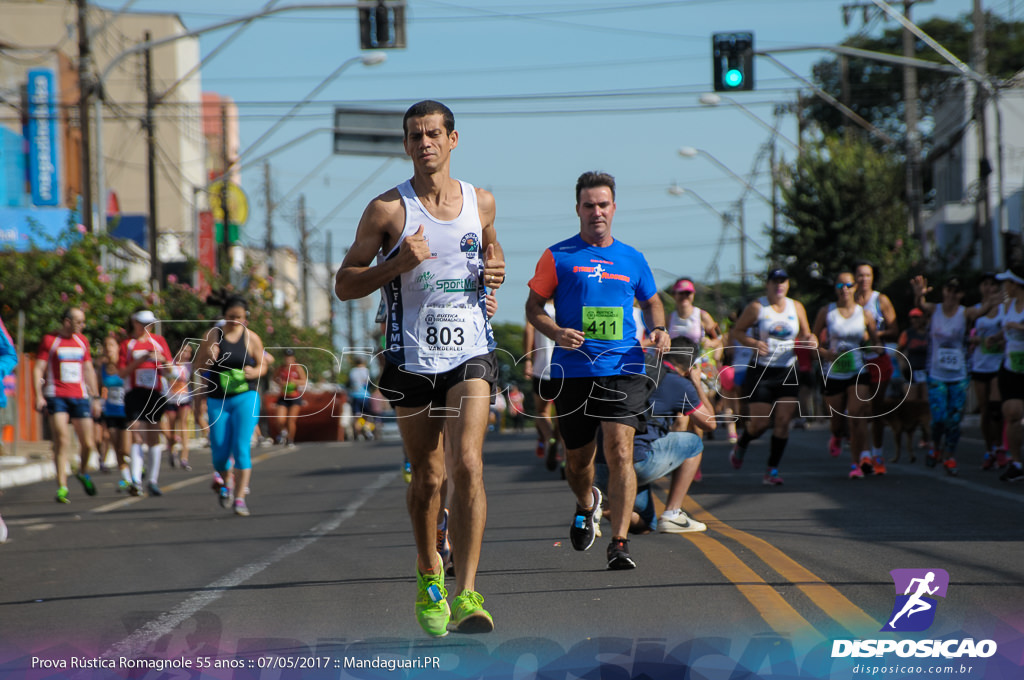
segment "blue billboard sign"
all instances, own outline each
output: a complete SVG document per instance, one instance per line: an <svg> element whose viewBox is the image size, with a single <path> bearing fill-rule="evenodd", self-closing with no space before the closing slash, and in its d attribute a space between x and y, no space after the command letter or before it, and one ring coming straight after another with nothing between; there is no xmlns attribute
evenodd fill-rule
<svg viewBox="0 0 1024 680"><path fill-rule="evenodd" d="M57 157L58 138L57 134L53 71L46 69L32 69L27 73L28 109L29 172L33 205L39 206L56 206L60 204L60 190Z"/></svg>

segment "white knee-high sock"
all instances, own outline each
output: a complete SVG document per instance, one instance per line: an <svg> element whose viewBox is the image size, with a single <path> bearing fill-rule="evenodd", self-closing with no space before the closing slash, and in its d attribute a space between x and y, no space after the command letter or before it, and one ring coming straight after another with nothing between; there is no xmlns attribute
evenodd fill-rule
<svg viewBox="0 0 1024 680"><path fill-rule="evenodd" d="M163 447L160 445L152 445L149 450L146 457L146 461L148 473L148 482L152 484L156 484L158 480Z"/></svg>
<svg viewBox="0 0 1024 680"><path fill-rule="evenodd" d="M138 443L133 443L131 449L130 461L131 475L131 480L135 483L141 483L141 477L144 464L142 449L142 445Z"/></svg>

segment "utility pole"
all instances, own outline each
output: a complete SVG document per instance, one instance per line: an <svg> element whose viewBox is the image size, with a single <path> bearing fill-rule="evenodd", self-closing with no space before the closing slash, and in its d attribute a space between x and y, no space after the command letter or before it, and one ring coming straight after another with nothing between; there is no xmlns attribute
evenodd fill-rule
<svg viewBox="0 0 1024 680"><path fill-rule="evenodd" d="M266 213L266 229L265 254L269 287L271 294L272 305L273 303L274 283L275 273L273 231L273 213L275 206L273 201L272 186L272 179L269 161L264 161L264 182Z"/></svg>
<svg viewBox="0 0 1024 680"><path fill-rule="evenodd" d="M903 65L903 94L906 130L905 143L905 191L909 217L908 231L917 239L923 239L923 227L921 213L923 198L923 189L921 175L920 143L918 101L918 84L916 67L911 65ZM864 20L867 21L869 10L878 8L873 2L858 2L843 5L844 23L848 23L849 17L852 11L858 9L863 11ZM908 58L915 58L916 36L905 26L902 35L903 57ZM905 0L902 2L904 16L909 23L913 5L934 0Z"/></svg>
<svg viewBox="0 0 1024 680"><path fill-rule="evenodd" d="M987 92L980 83L975 83L975 95L973 113L976 125L978 164L978 191L976 203L976 234L980 240L982 252L982 268L989 270L996 269L996 246L991 227L991 211L989 189L989 179L992 169L988 156L988 135L986 114L987 106ZM977 73L984 76L987 70L987 49L985 43L985 17L981 0L974 0L972 21L974 25L971 43L971 67Z"/></svg>
<svg viewBox="0 0 1024 680"><path fill-rule="evenodd" d="M222 239L219 250L219 269L222 276L229 277L231 260L230 255L229 231L230 219L230 210L228 198L228 188L230 180L230 172L231 162L229 156L227 122L227 104L222 102L220 111L221 125L221 147L222 173L220 197L222 217Z"/></svg>
<svg viewBox="0 0 1024 680"><path fill-rule="evenodd" d="M154 122L153 113L155 103L152 74L152 49L145 49L144 56L145 98L146 105L145 110L144 127L146 132L147 152L148 229L148 247L150 259L150 278L152 290L156 292L161 288L161 278L160 263L158 259L157 244L158 233L157 222L156 167ZM144 42L149 43L152 36L147 30L144 34Z"/></svg>
<svg viewBox="0 0 1024 680"><path fill-rule="evenodd" d="M82 223L88 232L94 232L93 205L92 192L93 188L91 155L92 157L89 106L89 98L92 92L92 75L90 71L92 59L87 22L87 14L88 4L87 0L76 0L79 56L78 64L79 96L78 108L81 139L82 169ZM99 197L101 204L105 198Z"/></svg>
<svg viewBox="0 0 1024 680"><path fill-rule="evenodd" d="M308 286L309 274L308 229L304 194L300 194L298 201L298 227L300 239L299 246L302 305L302 317L304 327L308 328L311 324L309 304L309 290Z"/></svg>
<svg viewBox="0 0 1024 680"><path fill-rule="evenodd" d="M325 288L328 314L328 340L333 352L334 344L335 318L335 301L333 269L332 256L333 252L332 233L330 230L326 230L325 237L325 250L324 263L326 275L326 284ZM337 374L333 361L331 365L332 377L332 382L336 382Z"/></svg>
<svg viewBox="0 0 1024 680"><path fill-rule="evenodd" d="M910 232L920 243L923 238L923 228L921 215L923 188L920 169L921 161L920 154L921 146L920 142L918 106L918 84L916 68L908 65L903 67L905 121L906 127L906 191L910 221ZM903 56L907 58L915 58L916 39L909 29L904 28L902 36L903 40ZM913 1L904 1L904 17L910 22Z"/></svg>

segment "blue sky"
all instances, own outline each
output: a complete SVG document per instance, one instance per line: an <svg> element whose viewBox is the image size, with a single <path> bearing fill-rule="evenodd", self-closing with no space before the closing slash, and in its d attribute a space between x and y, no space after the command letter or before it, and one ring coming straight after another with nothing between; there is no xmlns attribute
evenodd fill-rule
<svg viewBox="0 0 1024 680"><path fill-rule="evenodd" d="M721 217L691 196L669 194L672 184L694 191L718 212L733 211L744 187L703 155L685 159L676 152L682 146L697 147L747 178L770 133L736 106L706 107L697 98L711 89L710 41L712 32L754 31L757 50L839 42L861 30L876 34L896 24L856 13L845 27L840 0L566 0L556 3L503 0L408 0L406 50L389 50L387 62L376 66L352 65L249 157L257 157L316 128L330 127L335 104L363 105L402 111L415 101L431 97L451 105L461 139L452 161L453 175L494 192L497 204L497 233L506 251L509 277L499 296L499 321L521 322L529 279L543 248L576 232L573 186L581 171L600 169L616 175L618 187L614 235L644 252L662 286L681 274L711 283L714 264L723 280L739 277L739 248L734 232L721 237ZM297 102L303 99L344 60L360 54L355 10L321 10L280 15L253 23L203 70L203 89L229 95L240 104L242 152ZM408 161L331 155L331 135L324 130L270 158L277 199L293 194L275 213L275 241L297 247L295 196L305 193L316 259L323 262L326 231L333 235L333 260L339 263L367 201L412 174ZM190 30L259 10L265 0L136 0L132 10L177 12ZM757 90L730 95L770 125L777 107L795 103L801 83L761 57L756 62ZM763 273L764 229L772 217L766 202L750 195L744 204L748 272ZM263 167L254 165L243 168L243 184L253 208L243 238L255 246L264 243ZM973 0L937 0L915 4L914 20L936 15L953 18L971 10ZM789 68L807 77L824 52L800 52L777 56ZM766 159L750 181L765 194L771 193ZM215 49L232 31L228 29L202 37L202 53ZM782 134L795 140L797 120L792 114L780 116ZM1005 16L1016 4L1010 0L991 0L986 7ZM780 142L777 153L792 161L794 150ZM102 5L119 9L123 0L103 0Z"/></svg>

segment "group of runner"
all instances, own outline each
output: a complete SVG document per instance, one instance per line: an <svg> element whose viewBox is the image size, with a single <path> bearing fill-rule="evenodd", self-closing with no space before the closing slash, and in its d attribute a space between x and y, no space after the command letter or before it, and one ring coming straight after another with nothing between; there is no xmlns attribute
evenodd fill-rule
<svg viewBox="0 0 1024 680"><path fill-rule="evenodd" d="M874 268L867 262L835 275L836 302L819 311L812 327L802 303L789 297L789 274L781 268L768 272L764 295L747 305L726 335L693 301L694 282L682 278L671 287L677 308L667 317L652 272L642 254L611 235L616 206L614 177L600 171L580 174L574 193L579 232L543 250L529 284L524 342L527 373L533 382L539 455L554 469L564 448L564 474L576 503L568 531L572 548L583 552L594 544L603 515L612 526L606 565L613 570L636 568L628 539L637 491L633 440L645 432L653 380L645 368L645 347L657 356L668 352L674 339L725 354L726 367L717 378L725 420L734 421L726 407L743 416L743 433L730 430L732 467L741 468L751 443L771 428L770 450L763 481L774 488L784 484L779 469L801 398L800 354L821 357L823 393L837 424L829 452L839 456L844 438L850 438L850 478L886 473L880 415L895 368L886 343L896 343L899 329L892 302L874 289ZM495 198L488 192L450 177L450 158L459 141L451 110L437 101L423 101L408 109L403 120L405 150L413 162L413 178L375 198L365 209L334 286L339 299L350 300L381 292L386 317L380 392L394 407L407 458L408 508L417 550L415 616L428 635L491 631L495 623L475 585L486 515L482 446L497 382L494 339L483 300L505 282L505 262L495 229ZM999 277L1020 301L1007 303L1000 331L1005 337L1006 361L999 374L1004 416L1017 420L1005 435L1019 472L1020 421L1024 410L1024 370L1024 277L1009 272ZM947 350L946 305L939 311L927 304L925 287L919 291L921 315L931 314L928 366L935 421L932 459L955 472L952 454L958 432L945 417L956 408L938 403L956 366ZM449 604L445 564L449 550L454 564L455 596ZM600 446L606 471L602 492L595 482L595 458ZM965 320L977 321L991 313L988 303L970 312L956 311ZM707 394L691 405L694 413L707 406ZM670 520L678 525L688 521L684 513Z"/></svg>
<svg viewBox="0 0 1024 680"><path fill-rule="evenodd" d="M208 434L214 470L212 485L221 505L241 516L250 515L246 500L250 482L252 441L257 438L260 400L257 382L266 375L274 358L265 352L260 337L248 328L248 304L243 297L231 297L222 306L222 319L209 329L198 343L186 341L173 353L164 337L154 331L159 321L150 309L136 309L121 332L104 337L102 354L95 362L88 338L83 333L86 321L84 310L71 306L63 313L58 329L44 336L35 355L33 382L36 409L47 416L52 438L57 485L56 502L70 503L68 483L70 469L77 467L75 476L88 496L98 491L89 471L96 453L101 471L112 448L120 477L118 490L133 495L161 496L159 477L165 447L171 449L171 465L191 472L188 442L193 429ZM304 367L295 363L292 351L288 349L274 379L280 390L276 411L282 431L280 443L291 445L307 379ZM80 445L77 466L69 465L73 445L72 430ZM189 419L194 405L195 428Z"/></svg>
<svg viewBox="0 0 1024 680"><path fill-rule="evenodd" d="M799 406L798 351L818 352L823 361L824 396L838 423L829 451L836 456L844 436L850 438L850 477L885 473L882 432L877 417L894 371L885 343L896 341L898 326L891 300L873 290L874 269L866 262L835 276L836 302L819 311L812 327L802 303L789 297L789 275L782 268L768 272L764 295L748 304L726 334L695 305L693 280L680 278L672 287L676 308L667 316L654 277L642 253L611 236L616 207L614 177L602 172L584 172L577 180L574 195L579 232L543 250L530 281L526 306L528 361L538 411L539 451L552 467L564 448L564 474L576 505L567 529L573 549L584 552L594 544L602 515L611 523L606 566L614 571L637 568L628 539L637 490L633 438L645 432L653 382L646 365L672 349L673 338L725 354L719 376L725 418L729 406L742 417L743 433L730 431L732 467L741 468L751 443L772 429L764 484L782 486L779 469ZM413 177L377 197L366 207L335 281L336 296L345 301L381 292L385 317L380 392L394 408L407 460L407 503L416 549L414 616L428 635L487 632L495 625L475 584L487 511L482 449L499 374L488 309L505 280L504 255L495 230L494 195L450 176L450 158L459 141L451 110L429 99L410 107L403 120L405 150L413 162ZM1024 275L1010 270L1000 276L1010 300L963 310L954 285L944 286L942 306L929 304L927 281L913 280L921 315L931 314L927 367L935 444L932 459L953 472L959 378L965 366L969 322L980 323L976 335L987 353L999 346L1004 358L997 377L1006 441L1013 460L1004 477L1019 478L1024 396ZM251 473L250 445L258 414L256 385L271 365L260 338L247 327L248 308L243 298L225 302L222 322L207 332L195 352L193 377L207 406L216 491L223 504L244 516ZM149 310L138 310L118 348L116 379L123 381L126 430L148 442L147 470L159 470L161 451L159 421L167 401L160 383L174 380L174 357L162 337L149 332L156 318ZM53 387L52 393L41 393L37 404L62 423L91 416L89 398L101 395L87 344L80 339L85 315L73 308L39 350L40 384ZM606 497L595 483L595 459L599 444L607 470ZM455 574L454 599L449 603L445 563L450 560ZM998 330L989 334L991 314L998 306ZM116 387L113 371L103 374L104 388ZM294 399L294 375L288 371L286 393ZM699 388L701 408L708 407L708 395ZM149 493L160 494L152 476Z"/></svg>

